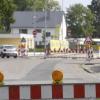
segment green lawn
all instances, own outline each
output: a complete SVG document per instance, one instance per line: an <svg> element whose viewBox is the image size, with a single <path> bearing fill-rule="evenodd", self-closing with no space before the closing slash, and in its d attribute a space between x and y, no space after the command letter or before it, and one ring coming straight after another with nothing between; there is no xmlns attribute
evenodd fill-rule
<svg viewBox="0 0 100 100"><path fill-rule="evenodd" d="M35 50L33 49L29 49L29 52L35 52L33 51L38 52L44 52L44 48L35 48Z"/></svg>

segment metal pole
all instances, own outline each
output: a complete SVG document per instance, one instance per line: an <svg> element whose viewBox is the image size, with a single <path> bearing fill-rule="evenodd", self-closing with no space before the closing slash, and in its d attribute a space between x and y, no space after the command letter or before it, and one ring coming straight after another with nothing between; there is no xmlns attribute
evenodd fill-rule
<svg viewBox="0 0 100 100"><path fill-rule="evenodd" d="M34 8L33 18L34 24L33 22L34 26L34 31L36 31L36 30L35 27L36 29L35 23L36 25L36 11L34 6ZM34 34L34 57L35 55L35 40L36 36Z"/></svg>
<svg viewBox="0 0 100 100"><path fill-rule="evenodd" d="M63 39L63 16L62 18L62 41ZM63 11L63 0L62 1L62 13Z"/></svg>
<svg viewBox="0 0 100 100"><path fill-rule="evenodd" d="M47 24L46 18L47 16L47 0L45 0L45 11L44 9L45 17L45 23L44 21L45 26L44 39L44 49L46 54L46 52L46 36ZM47 55L45 54L45 56Z"/></svg>
<svg viewBox="0 0 100 100"><path fill-rule="evenodd" d="M35 28L35 20L36 16L35 15L35 10L34 12L33 18L34 24L34 33L36 31ZM35 35L33 36L34 38L34 57L35 55Z"/></svg>

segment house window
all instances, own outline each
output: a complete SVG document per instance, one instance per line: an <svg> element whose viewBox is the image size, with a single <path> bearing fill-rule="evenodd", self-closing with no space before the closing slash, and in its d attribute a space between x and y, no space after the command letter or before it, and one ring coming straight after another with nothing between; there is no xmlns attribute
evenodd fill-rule
<svg viewBox="0 0 100 100"><path fill-rule="evenodd" d="M19 29L19 33L22 33L27 34L27 29Z"/></svg>
<svg viewBox="0 0 100 100"><path fill-rule="evenodd" d="M43 42L39 41L39 45L42 45L42 43Z"/></svg>
<svg viewBox="0 0 100 100"><path fill-rule="evenodd" d="M50 32L46 32L46 37L50 37L51 33Z"/></svg>

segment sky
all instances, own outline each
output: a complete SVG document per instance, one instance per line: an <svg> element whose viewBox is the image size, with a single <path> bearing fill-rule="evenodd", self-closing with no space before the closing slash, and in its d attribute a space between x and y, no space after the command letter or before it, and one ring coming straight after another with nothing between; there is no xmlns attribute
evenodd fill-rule
<svg viewBox="0 0 100 100"><path fill-rule="evenodd" d="M84 5L85 6L86 6L92 3L90 2L93 0L57 0L55 1L59 1L60 5L62 6L63 4L63 9L65 12L67 7L68 8L72 5L77 4L75 3L80 3ZM62 1L63 1L63 2L62 3Z"/></svg>

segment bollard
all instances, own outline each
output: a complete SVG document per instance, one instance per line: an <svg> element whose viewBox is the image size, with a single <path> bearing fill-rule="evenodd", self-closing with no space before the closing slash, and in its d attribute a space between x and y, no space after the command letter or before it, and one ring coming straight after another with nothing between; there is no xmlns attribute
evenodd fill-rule
<svg viewBox="0 0 100 100"><path fill-rule="evenodd" d="M63 72L59 70L54 70L52 73L53 84L62 84L63 82Z"/></svg>

